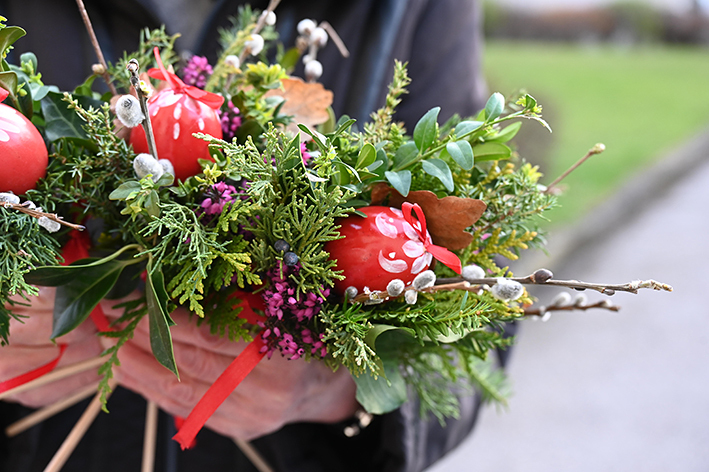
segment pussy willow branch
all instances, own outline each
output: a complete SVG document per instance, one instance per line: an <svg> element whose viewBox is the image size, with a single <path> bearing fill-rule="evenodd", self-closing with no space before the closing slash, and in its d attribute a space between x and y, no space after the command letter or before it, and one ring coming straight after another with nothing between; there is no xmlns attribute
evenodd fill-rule
<svg viewBox="0 0 709 472"><path fill-rule="evenodd" d="M605 144L599 143L589 150L585 156L580 159L562 174L558 177L550 184L548 186L544 193L549 194L554 187L562 180L582 164L589 158L594 155L599 154L605 151Z"/></svg>
<svg viewBox="0 0 709 472"><path fill-rule="evenodd" d="M258 34L262 30L265 25L266 20L268 13L274 11L277 7L280 4L281 0L271 0L267 8L262 13L257 21L255 26L251 33L252 34ZM244 48L244 49L239 56L239 64L243 64L244 61L249 53L248 48Z"/></svg>
<svg viewBox="0 0 709 472"><path fill-rule="evenodd" d="M620 307L615 305L609 304L607 300L602 300L592 304L583 304L579 305L573 304L557 306L531 306L524 309L524 316L534 316L543 317L544 315L553 311L577 311L575 310L585 311L591 309L603 309L615 312L619 311Z"/></svg>
<svg viewBox="0 0 709 472"><path fill-rule="evenodd" d="M70 223L65 221L56 214L43 212L29 207L26 202L23 204L17 204L6 202L0 202L3 207L13 209L29 215L35 218L45 217L58 223L76 230L82 231L86 228L81 225Z"/></svg>
<svg viewBox="0 0 709 472"><path fill-rule="evenodd" d="M84 4L82 0L76 0L79 10L90 38L90 40L100 63L103 68L103 72L102 75L112 94L117 95L118 93L115 87L111 81L108 72L108 67L99 44Z"/></svg>
<svg viewBox="0 0 709 472"><path fill-rule="evenodd" d="M505 278L526 285L542 285L557 286L581 290L594 290L609 296L614 295L618 290L637 294L639 289L647 288L672 292L673 288L669 285L652 280L643 281L639 280L623 284L604 284L590 283L574 280L555 280L551 271L544 269L539 269L529 276ZM421 292L432 293L443 291L461 290L479 292L484 284L490 286L498 284L498 278L463 279L461 276L453 278L438 278L433 286L420 290ZM386 291L372 291L359 294L350 300L356 303L361 302L384 301L399 297L390 297ZM404 290L415 290L411 285Z"/></svg>
<svg viewBox="0 0 709 472"><path fill-rule="evenodd" d="M147 94L141 86L141 82L138 73L140 66L136 59L131 59L126 66L126 68L131 75L130 80L131 84L136 92L144 117L145 117L141 124L145 132L148 146L150 154L157 160L158 160L157 148L149 114L147 103Z"/></svg>

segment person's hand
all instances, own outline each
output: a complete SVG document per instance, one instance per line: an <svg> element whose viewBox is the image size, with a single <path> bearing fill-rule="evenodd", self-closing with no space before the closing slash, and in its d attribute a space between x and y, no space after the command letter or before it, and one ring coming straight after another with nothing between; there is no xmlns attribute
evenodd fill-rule
<svg viewBox="0 0 709 472"><path fill-rule="evenodd" d="M39 287L39 295L30 299L31 306L16 305L10 308L14 313L27 316L22 322L12 319L10 323L9 345L0 347L0 381L4 381L33 370L54 360L59 352L59 347L50 340L55 293L55 288ZM35 408L45 406L67 397L93 383L98 383L99 377L95 368L7 398L7 400L16 402ZM68 334L57 339L57 343L67 343L67 348L56 368L79 362L99 355L103 350L92 322L86 322ZM26 302L18 297L18 301Z"/></svg>
<svg viewBox="0 0 709 472"><path fill-rule="evenodd" d="M285 424L298 421L321 422L338 422L352 416L358 407L355 397L355 384L347 370L343 368L334 373L321 361L287 360L276 352L271 359L264 358L218 409L205 425L222 435L249 440L277 430ZM120 384L142 395L173 415L186 417L211 385L247 344L210 335L208 325L197 327L185 311L179 310L171 315L178 325L171 327L176 360L181 380L157 362L151 353L147 319L140 323L132 340L119 350L120 367L114 371Z"/></svg>

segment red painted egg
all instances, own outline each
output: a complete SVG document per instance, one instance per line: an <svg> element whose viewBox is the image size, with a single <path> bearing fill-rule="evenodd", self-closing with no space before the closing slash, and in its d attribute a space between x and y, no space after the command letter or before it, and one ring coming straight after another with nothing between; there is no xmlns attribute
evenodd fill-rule
<svg viewBox="0 0 709 472"><path fill-rule="evenodd" d="M165 89L151 97L148 102L148 108L155 137L158 157L170 160L174 167L176 179L184 180L201 172L201 167L197 159L206 159L211 160L208 150L208 142L194 137L192 133L204 133L222 139L222 130L220 120L216 110L184 93L171 89ZM138 126L132 129L130 141L136 153L144 153L149 152L143 126Z"/></svg>
<svg viewBox="0 0 709 472"><path fill-rule="evenodd" d="M391 280L399 279L408 284L421 272L429 268L433 256L426 250L417 230L406 221L401 210L394 208L379 206L371 206L358 209L368 217L353 215L336 222L342 227L338 230L344 238L326 243L325 248L330 254L330 258L337 261L337 269L342 270L346 280L335 282L335 289L340 295L350 286L355 286L360 294L366 287L372 290L384 291Z"/></svg>
<svg viewBox="0 0 709 472"><path fill-rule="evenodd" d="M10 191L19 195L24 194L27 190L35 188L37 181L46 175L46 170L48 163L48 153L42 137L34 125L22 113L9 106L0 103L0 192ZM0 100L5 98L1 93Z"/></svg>

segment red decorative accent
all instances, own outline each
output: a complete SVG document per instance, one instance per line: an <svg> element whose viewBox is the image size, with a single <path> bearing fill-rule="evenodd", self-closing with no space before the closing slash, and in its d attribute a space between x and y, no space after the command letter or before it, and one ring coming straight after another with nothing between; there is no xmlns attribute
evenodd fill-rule
<svg viewBox="0 0 709 472"><path fill-rule="evenodd" d="M189 414L187 418L175 417L175 425L179 432L172 438L180 443L182 450L193 448L196 443L196 436L206 422L233 391L263 358L266 354L259 351L265 344L261 336L257 334L252 342L237 356L220 376L212 385ZM238 305L244 308L238 315L249 323L255 325L265 317L255 312L254 308L263 310L265 305L261 296L253 293L240 291L234 293L231 297L241 300Z"/></svg>
<svg viewBox="0 0 709 472"><path fill-rule="evenodd" d="M59 352L56 358L48 363L38 368L10 379L6 381L0 382L0 393L3 393L17 387L36 379L51 372L56 366L61 359L67 347L67 344L58 344Z"/></svg>
<svg viewBox="0 0 709 472"><path fill-rule="evenodd" d="M0 102L4 101L9 95L9 91L1 87L0 88Z"/></svg>
<svg viewBox="0 0 709 472"><path fill-rule="evenodd" d="M257 335L251 343L241 352L207 391L190 413L173 439L177 441L183 450L189 448L193 443L197 434L206 422L233 391L263 358L266 354L259 351L265 344L260 335Z"/></svg>
<svg viewBox="0 0 709 472"><path fill-rule="evenodd" d="M160 56L158 47L154 47L154 54L159 67L149 69L147 73L152 78L159 80L167 81L170 86L174 91L185 94L196 100L201 102L216 110L220 108L225 100L223 96L217 94L211 93L199 88L185 84L176 74L167 71L163 64Z"/></svg>
<svg viewBox="0 0 709 472"><path fill-rule="evenodd" d="M402 205L402 211L405 219L417 232L427 252L431 253L433 257L450 268L459 275L462 271L462 265L458 257L446 248L439 246L433 244L430 236L427 231L425 216L421 207L417 204L412 204L405 201ZM415 211L417 220L412 216Z"/></svg>

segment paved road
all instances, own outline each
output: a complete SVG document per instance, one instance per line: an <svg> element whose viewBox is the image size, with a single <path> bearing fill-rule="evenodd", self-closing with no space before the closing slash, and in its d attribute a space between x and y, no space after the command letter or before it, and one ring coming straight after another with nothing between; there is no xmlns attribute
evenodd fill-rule
<svg viewBox="0 0 709 472"><path fill-rule="evenodd" d="M474 433L465 443L432 468L428 472L489 471L520 472L709 471L709 307L709 158L709 140L706 135L687 151L704 154L671 159L633 188L643 188L624 201L623 193L605 209L613 223L554 268L556 278L575 278L595 282L616 283L652 278L674 285L674 293L644 291L639 295L620 293L610 299L623 308L619 313L599 311L556 315L546 323L525 321L508 370L516 392L507 411L497 412L492 406L485 409ZM669 188L665 175L683 165L689 172L678 173ZM546 288L536 293L544 301L556 292ZM632 207L620 212L610 209L623 205L627 200ZM588 294L589 301L605 296ZM605 221L596 215L594 221Z"/></svg>

